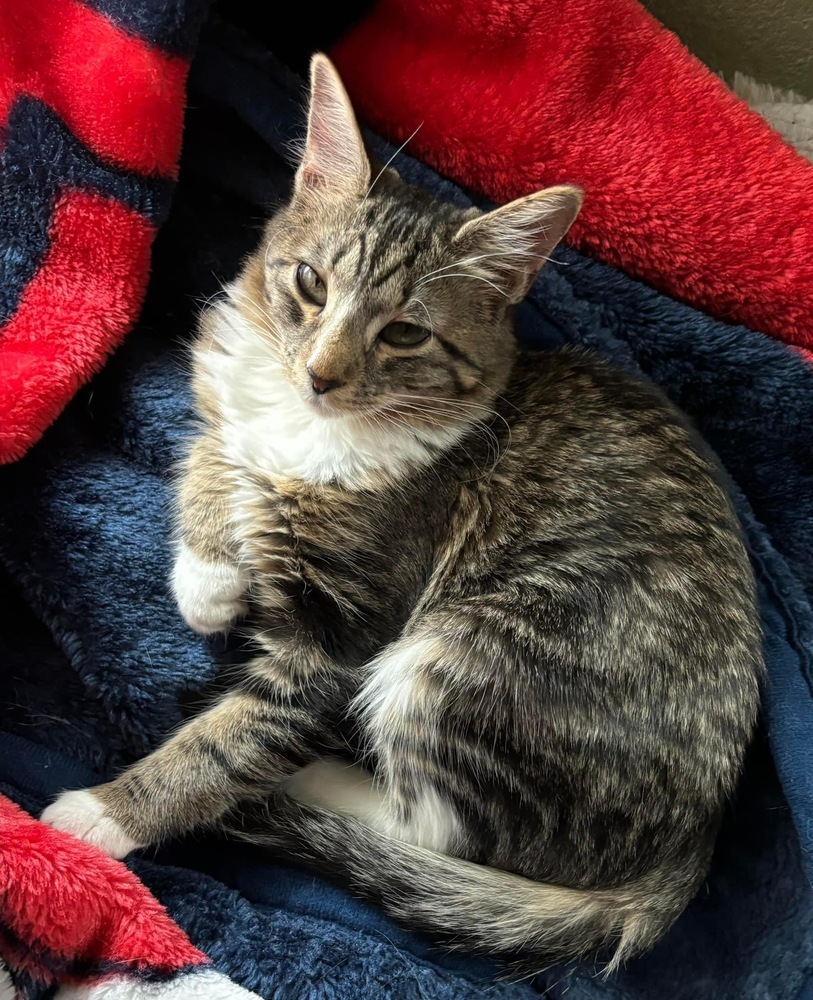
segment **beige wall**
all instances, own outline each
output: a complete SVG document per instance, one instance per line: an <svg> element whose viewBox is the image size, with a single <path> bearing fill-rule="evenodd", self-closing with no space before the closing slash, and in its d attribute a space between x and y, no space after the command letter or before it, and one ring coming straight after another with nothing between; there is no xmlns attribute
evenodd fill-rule
<svg viewBox="0 0 813 1000"><path fill-rule="evenodd" d="M806 97L813 98L813 0L685 0L642 0L645 6L663 23L678 35L689 48L713 70L723 72L729 80L738 70L764 83L795 90Z"/></svg>

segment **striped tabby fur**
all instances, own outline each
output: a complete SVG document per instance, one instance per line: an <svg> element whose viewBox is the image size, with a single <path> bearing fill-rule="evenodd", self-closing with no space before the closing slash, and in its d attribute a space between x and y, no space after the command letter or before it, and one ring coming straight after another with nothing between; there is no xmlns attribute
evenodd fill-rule
<svg viewBox="0 0 813 1000"><path fill-rule="evenodd" d="M224 823L240 835L300 859L381 904L393 916L454 946L538 964L610 947L611 965L652 945L677 917L705 878L723 804L734 788L757 712L761 657L753 579L732 509L702 443L661 393L583 351L519 354L512 332L512 310L580 208L578 190L552 188L484 215L442 204L371 166L342 86L327 59L315 58L308 137L291 202L270 221L264 241L236 283L204 314L195 354L195 385L202 423L181 477L179 540L173 586L183 615L200 632L225 631L247 613L255 653L228 694L116 780L91 791L65 793L44 817L117 855L206 824Z"/></svg>

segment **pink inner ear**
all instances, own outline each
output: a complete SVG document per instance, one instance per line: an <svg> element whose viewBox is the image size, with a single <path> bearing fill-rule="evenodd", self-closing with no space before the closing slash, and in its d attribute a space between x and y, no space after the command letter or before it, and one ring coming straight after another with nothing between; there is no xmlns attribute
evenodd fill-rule
<svg viewBox="0 0 813 1000"><path fill-rule="evenodd" d="M349 101L336 74L324 60L319 60L314 68L307 134L303 159L297 175L297 184L300 188L340 196L358 194L369 184L370 166L360 133Z"/></svg>
<svg viewBox="0 0 813 1000"><path fill-rule="evenodd" d="M312 166L303 166L300 174L303 185L311 189L323 189L325 185L324 175Z"/></svg>

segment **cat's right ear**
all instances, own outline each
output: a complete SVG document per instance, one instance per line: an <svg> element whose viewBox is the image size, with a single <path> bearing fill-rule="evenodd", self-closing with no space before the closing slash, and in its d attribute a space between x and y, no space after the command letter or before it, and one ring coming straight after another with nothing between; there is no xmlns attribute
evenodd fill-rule
<svg viewBox="0 0 813 1000"><path fill-rule="evenodd" d="M466 245L474 257L481 275L498 288L510 303L516 304L525 297L538 271L567 232L579 213L583 198L582 190L569 184L548 188L518 199L468 221L458 231L455 240Z"/></svg>
<svg viewBox="0 0 813 1000"><path fill-rule="evenodd" d="M304 196L310 193L343 198L363 197L369 187L371 179L371 164L350 101L336 69L330 60L322 54L316 54L311 61L311 88L307 135L303 157L295 178L295 192Z"/></svg>

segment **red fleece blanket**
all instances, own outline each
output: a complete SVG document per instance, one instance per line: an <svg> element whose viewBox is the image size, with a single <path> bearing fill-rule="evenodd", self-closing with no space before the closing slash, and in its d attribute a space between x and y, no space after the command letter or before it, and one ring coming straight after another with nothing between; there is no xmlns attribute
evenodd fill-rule
<svg viewBox="0 0 813 1000"><path fill-rule="evenodd" d="M634 0L382 0L333 53L353 98L367 120L387 137L403 141L419 126L409 150L458 182L500 203L555 182L581 183L587 194L584 208L568 239L577 247L727 321L740 323L803 347L813 348L813 169Z"/></svg>
<svg viewBox="0 0 813 1000"><path fill-rule="evenodd" d="M66 1000L157 1000L165 996L177 1000L258 1000L255 996L213 969L205 955L196 949L139 880L121 864L84 843L36 821L0 795L0 996L15 995L6 967L12 969L20 995L42 995L42 989L61 987L57 996Z"/></svg>

